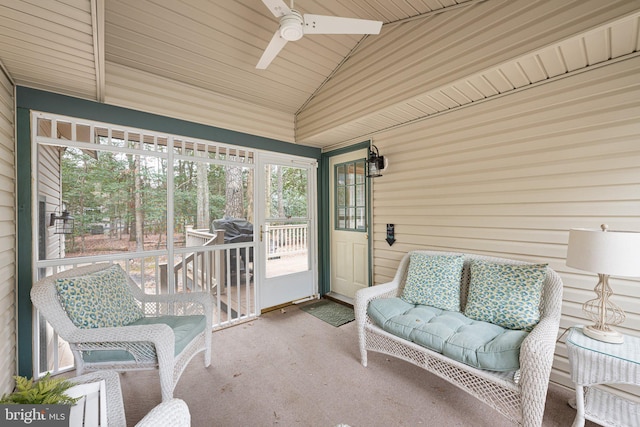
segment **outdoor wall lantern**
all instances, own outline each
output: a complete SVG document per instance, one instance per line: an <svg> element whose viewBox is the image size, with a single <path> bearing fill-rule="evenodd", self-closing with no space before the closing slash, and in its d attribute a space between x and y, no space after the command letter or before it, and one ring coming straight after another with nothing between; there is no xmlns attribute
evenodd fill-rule
<svg viewBox="0 0 640 427"><path fill-rule="evenodd" d="M373 178L382 176L382 171L385 167L385 161L384 156L380 156L377 147L373 144L370 149L367 161L368 165L368 169L367 178Z"/></svg>
<svg viewBox="0 0 640 427"><path fill-rule="evenodd" d="M74 219L66 209L61 214L60 216L55 213L57 212L51 213L49 226L55 226L54 234L72 234L74 227Z"/></svg>

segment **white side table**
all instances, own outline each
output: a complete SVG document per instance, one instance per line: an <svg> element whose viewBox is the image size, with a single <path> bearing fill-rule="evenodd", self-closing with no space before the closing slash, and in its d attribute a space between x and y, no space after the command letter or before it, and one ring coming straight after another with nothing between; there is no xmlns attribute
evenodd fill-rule
<svg viewBox="0 0 640 427"><path fill-rule="evenodd" d="M582 333L582 327L572 327L566 340L571 373L571 378L576 387L576 404L577 414L572 427L583 427L586 418L601 425L618 427L623 426L635 427L640 426L640 405L627 399L592 386L598 384L622 383L640 385L640 338L624 335L624 344L611 344L589 338Z"/></svg>

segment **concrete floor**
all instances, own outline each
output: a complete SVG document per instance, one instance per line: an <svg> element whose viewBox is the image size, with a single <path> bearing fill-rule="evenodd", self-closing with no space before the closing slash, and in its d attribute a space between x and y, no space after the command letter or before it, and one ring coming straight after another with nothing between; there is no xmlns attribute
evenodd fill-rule
<svg viewBox="0 0 640 427"><path fill-rule="evenodd" d="M187 401L194 426L334 426L345 424L353 427L378 426L459 426L492 427L513 426L508 420L481 402L443 380L409 363L377 353L369 352L369 363L366 369L360 364L355 321L336 328L300 310L297 305L267 313L253 321L215 332L212 339L213 350L212 365L205 370L202 355L197 355L184 372L175 391L175 396ZM121 374L128 425L132 426L161 400L157 371ZM563 387L551 385L548 395L543 427L563 427L571 425L576 412L566 403L573 393ZM594 427L593 423L587 422L586 427Z"/></svg>

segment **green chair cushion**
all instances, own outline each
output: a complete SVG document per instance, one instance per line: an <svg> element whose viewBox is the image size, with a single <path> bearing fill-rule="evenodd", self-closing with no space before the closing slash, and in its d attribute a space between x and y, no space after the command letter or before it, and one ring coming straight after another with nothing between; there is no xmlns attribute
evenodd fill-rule
<svg viewBox="0 0 640 427"><path fill-rule="evenodd" d="M180 354L193 339L205 329L206 325L206 319L204 315L189 315L185 316L172 316L146 317L133 322L127 326L161 324L166 324L173 330L175 338L175 355ZM93 363L115 361L129 361L134 359L132 354L124 350L93 350L83 352L83 360L88 363Z"/></svg>

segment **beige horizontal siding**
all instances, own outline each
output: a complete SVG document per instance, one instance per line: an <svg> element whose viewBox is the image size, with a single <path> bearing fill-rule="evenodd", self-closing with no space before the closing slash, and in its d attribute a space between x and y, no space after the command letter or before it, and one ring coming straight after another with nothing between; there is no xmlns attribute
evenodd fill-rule
<svg viewBox="0 0 640 427"><path fill-rule="evenodd" d="M188 85L112 63L107 63L107 69L105 101L110 104L227 129L294 143L294 114L285 113Z"/></svg>
<svg viewBox="0 0 640 427"><path fill-rule="evenodd" d="M546 262L562 276L565 285L561 331L576 323L588 323L581 309L582 303L594 296L597 275L568 268L565 261L569 229L577 227L596 228L605 222L613 229L640 230L640 57L623 61L438 116L377 135L373 141L390 164L382 177L373 180L373 217L374 281L377 285L391 279L403 254L412 249L424 248L479 253L538 262ZM640 336L640 279L613 277L614 301L627 312L627 320L619 329L623 332ZM551 381L570 386L565 345L559 343ZM396 242L391 248L385 241L387 223L395 224ZM638 390L618 387L637 396Z"/></svg>
<svg viewBox="0 0 640 427"><path fill-rule="evenodd" d="M91 1L50 0L46 2L27 2L7 1L0 3L0 42L3 46L2 60L14 77L16 84L55 92L59 92L78 97L92 99L96 99L96 78L91 7Z"/></svg>
<svg viewBox="0 0 640 427"><path fill-rule="evenodd" d="M501 93L616 57L620 50L629 53L637 49L637 18L613 31L601 28L586 39L573 37L638 11L638 3L633 1L569 0L565 1L491 0L411 21L385 25L380 35L367 38L349 59L297 115L297 140L305 142L324 141L329 143L342 132L350 139L421 117ZM633 46L627 47L623 40L629 40ZM607 50L609 45L616 47L614 51ZM556 48L544 50L557 43ZM539 51L539 56L529 55Z"/></svg>
<svg viewBox="0 0 640 427"><path fill-rule="evenodd" d="M42 145L38 147L38 193L39 201L43 198L45 202L45 221L49 220L51 213L57 212L60 215L61 209L60 200L61 188L60 165L60 148L53 146L44 146ZM46 226L45 249L46 259L55 259L63 257L61 241L61 235L54 233L56 227L50 227L47 221Z"/></svg>
<svg viewBox="0 0 640 427"><path fill-rule="evenodd" d="M10 392L14 387L13 377L16 373L16 322L15 291L16 223L15 172L14 107L13 84L0 67L0 318L0 369L0 394Z"/></svg>

